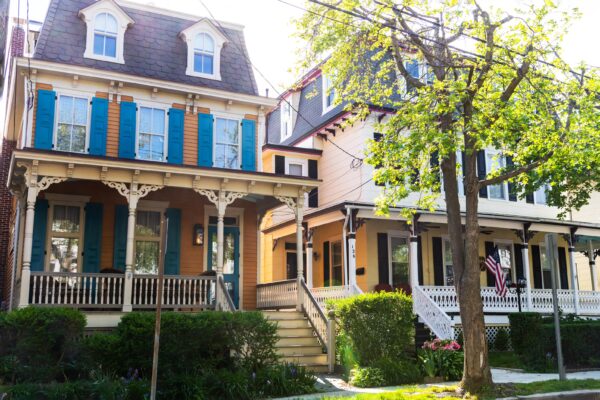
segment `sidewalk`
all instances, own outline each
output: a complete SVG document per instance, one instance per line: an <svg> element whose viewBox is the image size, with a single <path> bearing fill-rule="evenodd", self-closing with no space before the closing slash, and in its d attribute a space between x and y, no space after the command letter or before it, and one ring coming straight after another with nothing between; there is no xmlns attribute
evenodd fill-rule
<svg viewBox="0 0 600 400"><path fill-rule="evenodd" d="M362 389L350 386L338 376L332 375L319 375L317 381L317 386L322 393L300 396L295 396L279 399L282 400L286 399L289 400L295 399L302 400L315 400L324 397L344 397L351 396L358 393L382 393L396 390L401 388L401 386ZM558 374L550 373L529 373L493 368L492 371L493 380L497 383L526 383L549 380L558 379ZM600 379L600 371L588 371L567 374L567 378L571 380L584 379ZM436 384L432 386L449 385L453 385L457 382L445 382L447 383Z"/></svg>

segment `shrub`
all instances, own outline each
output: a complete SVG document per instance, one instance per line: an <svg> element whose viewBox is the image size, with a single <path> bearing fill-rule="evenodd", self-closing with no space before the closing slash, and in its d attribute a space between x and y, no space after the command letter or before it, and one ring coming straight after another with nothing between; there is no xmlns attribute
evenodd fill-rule
<svg viewBox="0 0 600 400"><path fill-rule="evenodd" d="M502 328L499 328L494 343L494 349L498 351L507 351L509 347L509 334L506 329Z"/></svg>
<svg viewBox="0 0 600 400"><path fill-rule="evenodd" d="M517 354L523 354L534 348L542 349L538 345L540 337L542 324L542 318L539 313L525 312L517 313L509 314L510 330L510 337L513 349Z"/></svg>
<svg viewBox="0 0 600 400"><path fill-rule="evenodd" d="M44 308L28 307L7 313L0 314L0 370L2 381L13 383L27 381L47 382L56 379L63 379L77 373L72 369L78 355L78 340L82 335L86 323L85 316L76 310L65 308Z"/></svg>
<svg viewBox="0 0 600 400"><path fill-rule="evenodd" d="M385 378L382 370L378 368L374 367L358 367L352 370L351 375L350 383L355 386L363 388L370 387L379 387L385 385Z"/></svg>
<svg viewBox="0 0 600 400"><path fill-rule="evenodd" d="M149 389L148 382L144 381L133 384L129 384L119 380L109 379L95 381L76 381L60 383L56 382L44 384L40 383L23 383L12 386L8 388L8 399L13 400L28 400L32 399L41 400L75 399L98 400L143 400L148 397Z"/></svg>
<svg viewBox="0 0 600 400"><path fill-rule="evenodd" d="M450 340L445 340L436 339L424 343L423 348L419 350L418 357L424 374L429 377L434 377L441 376L447 381L459 380L463 374L464 356L463 352L458 350L462 348L456 341Z"/></svg>
<svg viewBox="0 0 600 400"><path fill-rule="evenodd" d="M564 362L567 367L572 368L595 368L600 367L600 343L598 339L600 336L600 321L595 321L581 322L577 322L561 323L561 336ZM554 328L554 324L544 324L542 328L542 338L546 344L545 351L551 354L556 360L556 352Z"/></svg>
<svg viewBox="0 0 600 400"><path fill-rule="evenodd" d="M422 373L417 363L412 360L409 361L405 360L394 360L387 358L383 358L374 363L374 367L380 369L384 378L384 383L386 386L399 385L420 382L422 381Z"/></svg>
<svg viewBox="0 0 600 400"><path fill-rule="evenodd" d="M277 363L278 357L275 351L275 345L278 339L276 325L267 321L262 313L258 312L246 312L242 313L228 314L233 316L230 334L232 335L232 348L237 358L237 362L244 367L250 370L254 371Z"/></svg>
<svg viewBox="0 0 600 400"><path fill-rule="evenodd" d="M353 297L339 300L332 303L340 328L341 333L346 336L352 348L357 360L361 366L371 366L374 362L385 358L407 360L414 351L414 328L411 297L402 292L380 292L378 293L367 293Z"/></svg>

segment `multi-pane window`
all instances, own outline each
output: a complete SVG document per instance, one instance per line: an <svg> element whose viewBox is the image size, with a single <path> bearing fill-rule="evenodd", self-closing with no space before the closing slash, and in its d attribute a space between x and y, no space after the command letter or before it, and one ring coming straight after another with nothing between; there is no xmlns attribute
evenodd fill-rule
<svg viewBox="0 0 600 400"><path fill-rule="evenodd" d="M546 249L545 245L539 245L540 256L540 260L542 276L542 288L547 288L547 289L552 287L552 278L551 276L552 272L551 265L546 253Z"/></svg>
<svg viewBox="0 0 600 400"><path fill-rule="evenodd" d="M444 239L443 257L444 263L444 276L445 274L444 284L448 286L454 286L454 277L453 264L451 244L449 239Z"/></svg>
<svg viewBox="0 0 600 400"><path fill-rule="evenodd" d="M549 186L547 185L543 185L543 186L536 191L535 191L534 195L535 203L538 204L547 204L547 191L549 190Z"/></svg>
<svg viewBox="0 0 600 400"><path fill-rule="evenodd" d="M486 163L488 170L487 172L490 173L493 171L504 168L506 165L505 157L492 153L486 151ZM506 200L506 192L507 192L505 183L500 183L500 184L488 186L488 193L490 199L497 199Z"/></svg>
<svg viewBox="0 0 600 400"><path fill-rule="evenodd" d="M289 102L284 100L281 107L281 141L282 141L290 137L292 133L292 108Z"/></svg>
<svg viewBox="0 0 600 400"><path fill-rule="evenodd" d="M160 243L161 213L157 211L151 211L139 210L137 212L135 230L135 272L139 274L157 274L159 257Z"/></svg>
<svg viewBox="0 0 600 400"><path fill-rule="evenodd" d="M200 33L195 36L194 43L194 71L200 73L212 75L214 70L214 41L211 36L205 33Z"/></svg>
<svg viewBox="0 0 600 400"><path fill-rule="evenodd" d="M512 243L495 243L498 249L501 265L507 277L511 277L513 261L512 260L512 250L513 246Z"/></svg>
<svg viewBox="0 0 600 400"><path fill-rule="evenodd" d="M84 98L62 95L60 94L58 104L58 121L56 139L56 144L55 148L58 150L73 152L85 152L86 148L87 127L88 117L88 99Z"/></svg>
<svg viewBox="0 0 600 400"><path fill-rule="evenodd" d="M335 94L335 90L332 83L331 78L327 76L323 76L323 95L324 99L323 101L324 107L324 111L326 111L334 106Z"/></svg>
<svg viewBox="0 0 600 400"><path fill-rule="evenodd" d="M96 15L94 29L94 43L93 50L94 54L107 57L116 58L117 26L117 20L110 14L104 13Z"/></svg>
<svg viewBox="0 0 600 400"><path fill-rule="evenodd" d="M235 120L220 118L216 118L215 146L214 159L214 166L220 168L239 169L240 163L240 144L239 121Z"/></svg>
<svg viewBox="0 0 600 400"><path fill-rule="evenodd" d="M80 247L82 243L81 238L82 229L81 228L82 210L81 206L55 204L51 208L51 217L49 241L50 246L49 269L52 272L78 272L80 262L79 257L80 251Z"/></svg>
<svg viewBox="0 0 600 400"><path fill-rule="evenodd" d="M138 144L138 158L146 160L163 161L165 158L165 110L146 107L140 107L140 118Z"/></svg>
<svg viewBox="0 0 600 400"><path fill-rule="evenodd" d="M409 283L409 247L407 237L390 236L390 247L391 255L390 259L391 265L391 284L394 286L405 285Z"/></svg>
<svg viewBox="0 0 600 400"><path fill-rule="evenodd" d="M332 243L331 244L331 279L330 286L337 286L342 284L343 275L342 270L343 270L342 253L342 241L337 241Z"/></svg>

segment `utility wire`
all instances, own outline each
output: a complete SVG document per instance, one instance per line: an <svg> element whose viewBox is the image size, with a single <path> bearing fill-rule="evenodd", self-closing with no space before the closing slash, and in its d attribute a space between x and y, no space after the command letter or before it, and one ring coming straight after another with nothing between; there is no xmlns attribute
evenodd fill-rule
<svg viewBox="0 0 600 400"><path fill-rule="evenodd" d="M202 0L198 0L200 3L206 10L212 19L218 26L222 32L238 50L263 79L274 91L280 98L281 93L260 70L252 61L244 50L239 47L237 43L229 38L220 22L216 19L212 12ZM357 169L364 163L364 159L355 155L344 149L332 140L328 138L327 141L352 158L350 166L351 169ZM314 131L317 127L313 124L297 109L287 99L281 98L281 100L287 103L291 109L295 111Z"/></svg>

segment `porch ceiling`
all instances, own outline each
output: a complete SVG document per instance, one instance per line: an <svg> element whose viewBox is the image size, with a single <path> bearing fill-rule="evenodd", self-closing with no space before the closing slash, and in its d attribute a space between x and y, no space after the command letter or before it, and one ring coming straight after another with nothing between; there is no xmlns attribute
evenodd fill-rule
<svg viewBox="0 0 600 400"><path fill-rule="evenodd" d="M32 174L42 177L86 180L146 185L155 185L163 187L173 187L194 189L223 190L248 194L250 199L258 201L264 196L272 197L277 196L296 197L317 187L320 180L307 178L283 176L270 173L244 171L169 164L165 163L64 153L31 149L14 150L9 175L8 186L13 192L24 193L26 175ZM278 202L273 202L273 206L278 205Z"/></svg>

